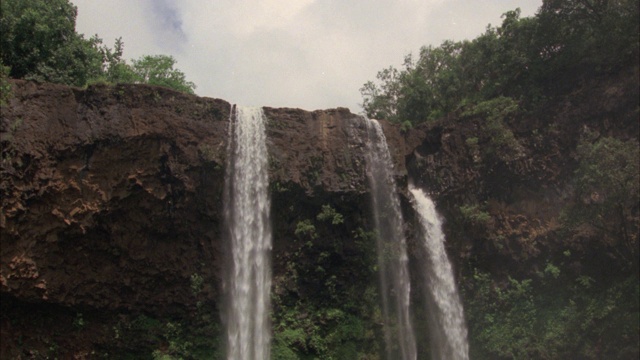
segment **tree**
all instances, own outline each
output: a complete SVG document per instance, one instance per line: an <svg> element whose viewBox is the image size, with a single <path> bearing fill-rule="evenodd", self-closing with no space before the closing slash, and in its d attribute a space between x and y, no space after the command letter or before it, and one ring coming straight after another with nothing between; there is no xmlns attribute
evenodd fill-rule
<svg viewBox="0 0 640 360"><path fill-rule="evenodd" d="M364 84L360 91L363 97L363 108L368 117L378 119L386 119L392 121L398 122L398 102L400 87L399 77L400 73L395 67L390 67L378 72L377 77L379 85L371 81Z"/></svg>
<svg viewBox="0 0 640 360"><path fill-rule="evenodd" d="M109 83L136 83L137 77L131 66L122 58L124 49L124 44L121 37L115 40L114 50L104 46L99 47L103 57L103 72L104 80Z"/></svg>
<svg viewBox="0 0 640 360"><path fill-rule="evenodd" d="M462 44L446 40L441 46L435 48L431 46L421 48L418 60L414 61L411 55L406 55L402 71L391 67L380 71L377 75L378 83L368 82L360 89L364 99L363 108L369 117L382 118L396 122L407 122L415 124L439 117L450 111L454 110L460 99L460 83L457 57L458 57Z"/></svg>
<svg viewBox="0 0 640 360"><path fill-rule="evenodd" d="M178 69L173 69L176 61L172 56L162 55L153 55L155 56L146 55L137 60L133 60L132 70L135 75L135 82L168 87L186 93L193 94L196 86L193 82L187 81L184 73Z"/></svg>
<svg viewBox="0 0 640 360"><path fill-rule="evenodd" d="M552 51L554 55L547 67L557 72L562 71L569 67L578 67L586 72L605 72L614 70L622 65L637 63L639 45L638 41L639 25L638 19L640 5L637 0L544 0L537 17L540 23L538 36L542 43L550 45L545 48Z"/></svg>
<svg viewBox="0 0 640 360"><path fill-rule="evenodd" d="M0 31L2 35L0 42L0 54L3 64L10 67L10 77L30 79L82 86L91 78L100 75L103 58L95 45L100 41L97 37L86 39L75 31L77 9L67 0L3 0L1 4Z"/></svg>
<svg viewBox="0 0 640 360"><path fill-rule="evenodd" d="M361 90L364 109L367 115L399 122L417 123L437 119L450 112L499 97L510 98L519 103L525 112L543 105L547 95L565 91L580 78L614 71L637 62L639 50L639 11L638 0L545 0L536 17L520 18L520 9L506 12L499 27L488 27L485 33L471 41L458 42L446 41L438 47L423 47L416 62L408 55L402 69L388 68L378 73L376 82L367 82Z"/></svg>
<svg viewBox="0 0 640 360"><path fill-rule="evenodd" d="M586 236L597 239L609 249L614 257L618 258L623 265L636 267L638 259L638 235L640 219L638 212L640 185L640 146L636 140L623 141L610 137L602 137L593 141L594 134L587 134L576 149L580 160L579 166L575 173L577 204L569 210L568 224L576 236Z"/></svg>
<svg viewBox="0 0 640 360"><path fill-rule="evenodd" d="M123 83L144 83L164 86L192 94L196 84L186 80L183 72L174 68L175 58L166 55L144 56L130 65L123 59L124 44L121 38L117 38L113 49L102 45L102 39L95 35L88 39L75 31L77 8L68 0L2 0L0 4L1 15L0 20L0 65L5 73L9 69L8 77L58 83L79 86L84 86L92 82Z"/></svg>
<svg viewBox="0 0 640 360"><path fill-rule="evenodd" d="M414 123L418 123L442 117L447 113L455 110L462 96L461 83L458 58L462 47L461 42L445 41L438 47L427 46L421 48L418 60L414 63L405 58L405 70L402 77L403 88L401 92L402 96L399 104L401 108L400 114L405 119Z"/></svg>
<svg viewBox="0 0 640 360"><path fill-rule="evenodd" d="M485 33L473 41L456 42L444 41L439 47L425 46L421 48L418 59L414 61L411 55L406 56L402 70L391 67L378 73L378 83L367 82L361 90L364 100L363 105L366 115L385 118L397 122L408 122L415 124L440 118L467 105L490 100L497 97L514 98L517 102L534 86L530 73L532 58L537 52L530 47L536 30L536 21L532 19L520 19L520 9L505 13L502 25L496 28L488 27Z"/></svg>

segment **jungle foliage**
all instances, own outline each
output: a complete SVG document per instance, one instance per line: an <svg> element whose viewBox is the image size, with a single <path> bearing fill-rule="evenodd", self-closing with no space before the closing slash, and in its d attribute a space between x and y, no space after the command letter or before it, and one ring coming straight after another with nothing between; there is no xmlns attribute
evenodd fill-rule
<svg viewBox="0 0 640 360"><path fill-rule="evenodd" d="M383 343L376 273L375 235L369 230L371 226L360 209L350 207L358 202L343 202L319 204L300 203L301 196L291 196L300 189L292 185L284 192L275 193L273 200L275 206L293 211L276 213L274 221L274 235L288 243L286 250L280 251L274 260L275 269L282 269L274 274L272 296L272 324L273 328L272 359L287 360L304 359L377 359L381 356Z"/></svg>
<svg viewBox="0 0 640 360"><path fill-rule="evenodd" d="M639 357L638 328L640 322L639 253L639 223L640 145L635 138L624 140L586 130L577 144L575 169L569 174L569 185L573 190L571 200L566 203L547 237L532 244L533 253L523 257L524 266L502 263L493 258L487 262L476 259L462 265L465 269L461 278L465 311L469 327L470 357L474 359L515 359L524 358L547 359L569 358L592 359L630 359ZM506 239L495 227L496 216L478 204L459 206L459 213L447 219L465 230L459 230L458 236L471 236L486 244L485 253L502 252L511 260L528 252L523 242L514 248L514 242L523 239Z"/></svg>
<svg viewBox="0 0 640 360"><path fill-rule="evenodd" d="M640 143L634 138L624 140L585 130L575 150L575 167L568 176L569 186L573 189L571 199L563 206L560 217L548 225L551 231L527 250L524 242L514 245L523 234L516 234L507 239L495 226L496 214L477 203L458 206L458 213L447 218L455 224L457 236L468 236L485 245L484 253L490 260L473 259L460 265L464 268L460 280L469 331L470 357L474 359L518 359L523 358L548 359L569 358L592 359L631 359L640 356L640 347L637 336L640 322L639 247L638 237L640 221L639 205L640 163ZM507 262L521 256L521 264L503 263L487 253L503 253Z"/></svg>
<svg viewBox="0 0 640 360"><path fill-rule="evenodd" d="M412 54L406 55L402 68L389 67L378 72L376 81L368 81L360 90L363 97L363 107L367 116L412 125L441 118L448 113L467 109L497 98L509 98L518 104L521 111L533 110L544 105L549 96L566 90L567 84L573 84L587 73L591 76L613 72L638 60L638 24L639 5L637 0L545 0L535 17L521 18L519 9L503 14L503 23L496 27L488 26L485 33L470 41L445 41L439 47L428 46L422 47L417 57Z"/></svg>
<svg viewBox="0 0 640 360"><path fill-rule="evenodd" d="M172 56L165 55L143 56L129 64L123 57L124 44L121 38L116 39L113 49L103 44L103 40L97 35L87 38L75 31L77 8L68 0L5 0L0 3L1 14L0 19L0 56L2 68L7 67L8 71L3 70L3 79L10 78L23 79L57 83L76 86L85 86L95 82L118 83L140 83L164 86L180 91L193 94L196 86L193 82L187 81L183 72L174 68L176 61ZM5 86L2 85L4 95Z"/></svg>
<svg viewBox="0 0 640 360"><path fill-rule="evenodd" d="M519 280L510 278L499 287L488 273L476 272L465 290L465 309L468 316L470 344L470 357L474 359L518 359L522 358L549 359L569 358L592 359L630 359L638 357L637 329L640 319L637 304L639 293L637 277L631 276L608 282L594 279L588 276L574 276L563 270L572 256L568 252L566 258L555 264L549 263L533 277Z"/></svg>
<svg viewBox="0 0 640 360"><path fill-rule="evenodd" d="M487 198L475 193L467 196L480 200L466 205L458 205L448 218L458 238L472 238L483 246L487 259L473 258L462 264L460 279L469 331L470 359L547 359L570 358L593 359L630 359L639 357L638 326L640 319L638 264L640 146L636 134L625 134L622 139L604 131L594 130L586 125L574 134L582 134L580 139L571 140L573 152L567 155L567 199L544 244L536 243L531 254L520 259L524 264L499 263L490 253L504 253L507 261L528 250L514 246L517 239L507 239L497 231L495 214L485 208ZM502 24L496 27L488 26L484 33L471 41L445 41L439 46L424 46L419 53L405 56L403 67L383 69L361 88L366 116L398 122L404 128L427 122L442 123L453 121L473 123L475 133L464 141L471 154L477 154L473 165L480 169L496 169L496 165L511 164L531 156L531 143L545 136L561 136L554 124L539 124L524 135L513 133L523 120L543 114L557 99L567 98L590 79L605 78L638 64L639 2L635 0L544 0L536 16L522 19L518 9L504 13Z"/></svg>

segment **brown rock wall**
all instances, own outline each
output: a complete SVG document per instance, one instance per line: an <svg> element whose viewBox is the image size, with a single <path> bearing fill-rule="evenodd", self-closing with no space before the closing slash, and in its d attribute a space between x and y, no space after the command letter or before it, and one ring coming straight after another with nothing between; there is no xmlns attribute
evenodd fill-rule
<svg viewBox="0 0 640 360"><path fill-rule="evenodd" d="M14 95L7 107L2 109L2 175L0 181L2 204L0 227L2 238L0 277L3 292L24 300L115 309L162 309L176 305L191 307L196 300L189 290L190 275L199 274L207 279L207 298L216 301L219 286L220 228L222 217L222 195L230 104L221 100L196 97L157 87L132 85L94 86L84 89L22 81L13 81ZM366 135L361 119L344 108L310 112L297 109L266 108L271 183L281 185L292 184L313 198L314 193L365 193L366 189L364 154ZM399 150L404 140L394 127L383 122L390 142ZM394 151L398 175L405 174L403 151Z"/></svg>
<svg viewBox="0 0 640 360"><path fill-rule="evenodd" d="M221 165L224 155L229 104L220 100L191 97L160 88L139 86L93 87L83 90L48 84L17 81L13 83L14 95L8 107L2 109L2 204L1 227L2 291L28 301L47 301L103 308L160 308L172 304L193 305L193 296L184 289L193 273L214 274L200 263L216 258L215 243L220 210L218 206L223 175Z"/></svg>

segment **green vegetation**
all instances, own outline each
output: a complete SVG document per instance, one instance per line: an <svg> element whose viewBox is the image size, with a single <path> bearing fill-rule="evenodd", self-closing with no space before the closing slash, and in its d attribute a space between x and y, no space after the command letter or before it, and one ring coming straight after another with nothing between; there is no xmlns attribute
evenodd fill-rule
<svg viewBox="0 0 640 360"><path fill-rule="evenodd" d="M568 236L575 242L579 243L582 238L595 238L599 240L599 245L625 269L638 268L638 237L640 220L638 212L640 175L640 146L637 140L622 141L611 137L601 137L596 139L597 134L587 133L578 146L579 166L575 173L576 194L579 202L567 209L564 221Z"/></svg>
<svg viewBox="0 0 640 360"><path fill-rule="evenodd" d="M4 73L9 72L7 77L82 86L97 82L116 83L140 83L165 86L179 91L194 94L195 84L186 80L184 73L174 67L176 62L174 58L166 55L144 56L129 65L122 57L124 44L121 38L117 39L113 49L102 45L102 39L95 35L88 39L75 31L77 9L69 0L5 0L0 3L1 14L0 23L0 57L3 76L0 80L0 85L2 92L2 102L6 101L6 89Z"/></svg>
<svg viewBox="0 0 640 360"><path fill-rule="evenodd" d="M480 209L478 205L464 205L459 207L460 213L463 220L468 223L473 224L485 225L492 219L489 213Z"/></svg>
<svg viewBox="0 0 640 360"><path fill-rule="evenodd" d="M275 253L274 266L283 270L274 274L272 297L272 318L273 336L272 359L379 359L384 341L382 337L381 318L377 288L375 238L371 232L367 230L370 226L359 208L347 208L343 206L355 206L358 202L332 202L321 205L300 202L300 196L295 196L299 188L292 185L287 193L274 192L273 205L290 211L274 213L274 236L288 243L286 251Z"/></svg>
<svg viewBox="0 0 640 360"><path fill-rule="evenodd" d="M291 360L303 358L334 359L359 359L358 355L363 355L367 349L363 348L362 344L375 340L375 334L372 330L368 330L365 322L359 314L347 313L338 308L312 309L307 308L303 309L298 307L287 311L277 324L274 324L275 332L272 360Z"/></svg>
<svg viewBox="0 0 640 360"><path fill-rule="evenodd" d="M484 146L481 148L485 155L494 156L503 160L509 160L518 158L523 156L523 149L510 128L506 125L506 121L518 114L519 109L516 101L510 98L500 96L489 100L480 102L474 105L470 105L466 111L461 115L470 117L475 116L480 116L486 119L481 125L477 135L482 136ZM472 140L470 146L474 145Z"/></svg>
<svg viewBox="0 0 640 360"><path fill-rule="evenodd" d="M2 36L0 42L2 64L10 67L9 77L20 78L82 86L100 74L102 65L101 56L98 46L99 41L97 37L86 39L75 31L77 9L68 0L55 0L51 1L39 0L9 0L1 2L0 32Z"/></svg>
<svg viewBox="0 0 640 360"><path fill-rule="evenodd" d="M625 359L639 357L637 335L640 316L638 265L638 236L640 220L638 212L640 175L640 146L636 139L622 140L585 130L576 148L577 165L568 180L575 191L573 199L567 203L553 233L546 240L534 246L545 247L545 251L522 267L513 264L501 263L498 257L491 258L487 264L477 258L472 261L479 265L469 266L461 280L469 329L471 359L502 359L525 358L547 359L568 358L595 359ZM473 234L493 250L506 253L508 263L528 251L501 238L490 212L477 205L462 205L453 220L467 228L464 235Z"/></svg>
<svg viewBox="0 0 640 360"><path fill-rule="evenodd" d="M201 159L208 162L214 162L217 158L218 155L216 150L212 145L208 144L199 144L198 147L198 154Z"/></svg>
<svg viewBox="0 0 640 360"><path fill-rule="evenodd" d="M466 147L471 171L477 171L485 184L471 183L475 188L449 198L447 218L455 241L473 246L470 256L462 259L460 277L470 333L470 359L547 359L570 358L593 359L629 359L638 357L639 289L639 226L640 146L636 134L620 134L621 129L609 125L609 113L606 120L580 115L570 122L550 124L546 113L562 99L580 104L575 94L589 81L618 75L622 71L637 67L639 55L639 2L635 0L607 1L577 0L544 0L537 14L529 18L521 18L519 9L505 13L500 27L489 26L483 34L470 41L445 41L439 47L425 46L417 55L407 55L401 68L389 67L378 72L376 81L367 82L361 89L364 110L369 117L386 119L398 123L404 129L424 122L447 126L452 122L464 123L463 141ZM548 182L537 189L537 182L544 183L547 175L533 174L523 166L532 153L549 155L546 146L561 144L563 162L547 161L546 165L565 167L552 186L566 186L561 218L540 220L528 212L546 210L517 203L523 196L514 192L537 191L546 197ZM580 133L584 134L578 143L556 139ZM585 128L567 130L563 125ZM439 180L437 173L431 181L437 185Z"/></svg>
<svg viewBox="0 0 640 360"><path fill-rule="evenodd" d="M195 273L191 275L190 280L190 285L192 293L196 296L203 290L204 283L204 279L200 274L196 273Z"/></svg>
<svg viewBox="0 0 640 360"><path fill-rule="evenodd" d="M131 359L160 359L167 360L190 359L214 359L221 358L222 349L221 342L222 334L217 318L215 309L208 304L204 304L198 308L195 313L185 314L174 319L166 318L161 319L141 314L134 316L121 315L116 325L112 327L113 340L106 347L112 357Z"/></svg>
<svg viewBox="0 0 640 360"><path fill-rule="evenodd" d="M338 225L343 223L344 221L344 217L340 214L336 212L336 210L329 205L323 205L322 207L322 211L317 215L317 219L321 221L330 221L332 225Z"/></svg>
<svg viewBox="0 0 640 360"><path fill-rule="evenodd" d="M567 1L545 0L536 17L520 18L520 9L504 13L501 27L487 27L485 33L473 40L459 42L445 41L438 47L426 46L421 49L416 60L412 55L406 56L402 69L390 67L379 72L376 82L368 81L361 89L364 110L369 117L387 119L395 122L415 124L438 119L449 113L475 107L492 108L495 101L512 103L500 111L512 112L519 107L521 111L529 111L543 106L547 96L564 88L558 83L569 84L587 73L605 74L638 61L638 0L604 1L571 0ZM500 130L500 123L496 121L492 126Z"/></svg>
<svg viewBox="0 0 640 360"><path fill-rule="evenodd" d="M12 93L11 85L8 80L9 72L10 68L0 63L0 107L5 106L11 97Z"/></svg>
<svg viewBox="0 0 640 360"><path fill-rule="evenodd" d="M300 221L299 221L296 226L295 232L294 232L296 236L300 237L305 236L307 236L312 239L316 239L317 237L316 229L311 220L307 219L304 220Z"/></svg>
<svg viewBox="0 0 640 360"><path fill-rule="evenodd" d="M561 218L551 220L540 234L532 236L538 230L529 223L536 218L508 213L515 208L494 202L491 207L472 203L460 206L449 217L456 239L472 238L478 248L469 260L463 263L460 281L469 331L470 357L474 359L512 359L516 358L547 359L570 358L593 359L629 359L638 357L639 351L637 334L640 315L638 265L638 226L640 222L638 211L640 175L640 146L635 138L623 140L583 129L583 135L576 147L573 171L569 171L565 180L573 195L565 201Z"/></svg>
<svg viewBox="0 0 640 360"><path fill-rule="evenodd" d="M85 321L82 313L77 313L75 318L73 322L73 327L77 330L81 330L85 325Z"/></svg>
<svg viewBox="0 0 640 360"><path fill-rule="evenodd" d="M489 274L477 272L464 297L466 301L465 308L468 319L471 343L471 359L502 359L525 358L547 359L570 358L597 359L628 359L637 357L637 330L640 319L638 309L639 286L636 276L600 282L588 276L573 277L551 264L535 278L517 280L510 277L506 283L497 283Z"/></svg>
<svg viewBox="0 0 640 360"><path fill-rule="evenodd" d="M158 55L152 56L146 55L137 60L133 60L132 70L134 82L139 83L143 83L168 87L183 92L193 94L196 86L193 82L187 81L184 74L179 70L173 68L176 62L173 57L164 55Z"/></svg>

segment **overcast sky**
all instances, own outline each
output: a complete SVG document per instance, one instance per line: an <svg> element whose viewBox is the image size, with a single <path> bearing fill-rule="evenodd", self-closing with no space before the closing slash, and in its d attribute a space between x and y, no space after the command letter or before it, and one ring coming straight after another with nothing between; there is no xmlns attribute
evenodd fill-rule
<svg viewBox="0 0 640 360"><path fill-rule="evenodd" d="M502 13L520 7L524 16L533 16L543 0L108 0L71 0L78 8L77 31L88 37L97 33L111 48L116 37L122 37L124 42L124 58L131 59L145 55L164 54L174 56L180 69L197 85L196 93L201 96L219 98L242 105L284 107L297 107L309 110L346 107L355 113L361 112L361 96L359 90L366 81L374 80L378 71L391 65L399 67L407 53L417 53L422 45L438 46L442 41L472 39L481 34L488 24L500 25Z"/></svg>

